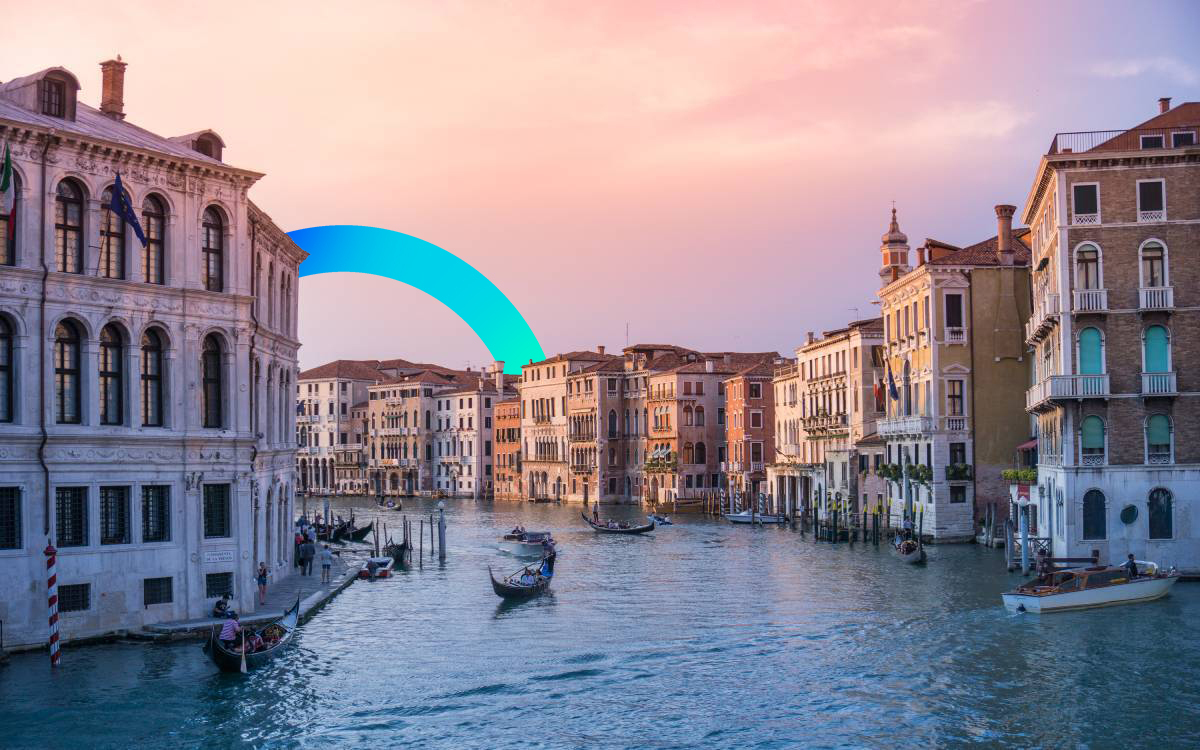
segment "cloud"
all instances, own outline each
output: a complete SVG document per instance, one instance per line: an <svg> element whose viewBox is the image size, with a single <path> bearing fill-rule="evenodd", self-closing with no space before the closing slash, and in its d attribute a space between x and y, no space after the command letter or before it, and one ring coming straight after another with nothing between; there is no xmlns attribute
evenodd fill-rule
<svg viewBox="0 0 1200 750"><path fill-rule="evenodd" d="M1192 85L1200 81L1200 77L1195 68L1173 57L1155 57L1138 59L1102 61L1093 64L1089 69L1091 74L1106 78L1129 78L1152 74L1172 78L1181 84Z"/></svg>

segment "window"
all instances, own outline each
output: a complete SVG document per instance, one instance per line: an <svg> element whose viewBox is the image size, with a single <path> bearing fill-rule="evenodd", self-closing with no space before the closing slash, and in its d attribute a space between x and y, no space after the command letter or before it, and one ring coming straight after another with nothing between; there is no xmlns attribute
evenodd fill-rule
<svg viewBox="0 0 1200 750"><path fill-rule="evenodd" d="M110 186L102 194L99 239L100 241L98 275L106 278L125 279L124 251L126 244L126 224L123 218L110 209L114 192Z"/></svg>
<svg viewBox="0 0 1200 750"><path fill-rule="evenodd" d="M19 213L19 206L21 187L21 182L18 174L14 171L12 175L13 182L11 188L14 201L11 212L7 214L0 214L0 265L15 265L16 259L17 218Z"/></svg>
<svg viewBox="0 0 1200 750"><path fill-rule="evenodd" d="M717 412L717 424L721 426L726 425L725 413L725 409L721 407L718 407Z"/></svg>
<svg viewBox="0 0 1200 750"><path fill-rule="evenodd" d="M122 425L123 397L123 357L120 331L113 324L105 326L101 331L99 351L99 380L100 420L102 425Z"/></svg>
<svg viewBox="0 0 1200 750"><path fill-rule="evenodd" d="M204 538L223 538L232 536L231 523L230 485L225 484L204 485L203 491L204 529Z"/></svg>
<svg viewBox="0 0 1200 750"><path fill-rule="evenodd" d="M203 427L208 428L220 428L223 422L221 360L222 354L220 343L215 334L210 334L204 339L201 367L202 371L202 409Z"/></svg>
<svg viewBox="0 0 1200 750"><path fill-rule="evenodd" d="M1171 496L1171 491L1158 487L1150 492L1150 500L1146 503L1150 511L1150 539L1171 539L1174 535L1174 515L1173 510L1174 502Z"/></svg>
<svg viewBox="0 0 1200 750"><path fill-rule="evenodd" d="M1075 286L1081 289L1101 289L1100 264L1099 248L1089 243L1080 246L1076 252L1076 273Z"/></svg>
<svg viewBox="0 0 1200 750"><path fill-rule="evenodd" d="M949 502L953 504L966 502L966 496L967 486L963 484L954 484L950 486L950 498Z"/></svg>
<svg viewBox="0 0 1200 750"><path fill-rule="evenodd" d="M83 204L82 190L72 180L63 180L58 184L56 197L55 239L56 271L79 274L83 272L83 230L82 226Z"/></svg>
<svg viewBox="0 0 1200 750"><path fill-rule="evenodd" d="M141 345L141 384L142 426L163 427L163 339L157 331L150 329L143 334Z"/></svg>
<svg viewBox="0 0 1200 750"><path fill-rule="evenodd" d="M79 584L62 585L58 587L58 609L59 613L78 611L85 611L90 609L90 584Z"/></svg>
<svg viewBox="0 0 1200 750"><path fill-rule="evenodd" d="M142 252L143 277L144 283L165 284L164 258L165 254L165 232L166 212L162 200L152 195L146 198L143 204L142 225L146 242Z"/></svg>
<svg viewBox="0 0 1200 750"><path fill-rule="evenodd" d="M694 459L695 457L695 463L700 464L706 463L707 459L706 443L700 442L695 445Z"/></svg>
<svg viewBox="0 0 1200 750"><path fill-rule="evenodd" d="M1146 327L1144 334L1144 372L1153 373L1170 372L1170 358L1169 335L1165 327L1158 325Z"/></svg>
<svg viewBox="0 0 1200 750"><path fill-rule="evenodd" d="M962 294L945 294L945 314L947 327L959 328L963 327L963 317Z"/></svg>
<svg viewBox="0 0 1200 750"><path fill-rule="evenodd" d="M1178 148L1188 146L1195 145L1196 140L1194 131L1185 131L1183 132L1176 132L1171 134L1172 148Z"/></svg>
<svg viewBox="0 0 1200 750"><path fill-rule="evenodd" d="M125 544L130 543L130 522L129 487L100 487L100 541L102 545Z"/></svg>
<svg viewBox="0 0 1200 750"><path fill-rule="evenodd" d="M226 594L233 595L233 574L229 572L222 573L210 573L205 576L206 598L214 599Z"/></svg>
<svg viewBox="0 0 1200 750"><path fill-rule="evenodd" d="M86 546L88 542L87 535L87 487L58 487L56 491L56 546L61 547Z"/></svg>
<svg viewBox="0 0 1200 750"><path fill-rule="evenodd" d="M1105 426L1103 421L1100 417L1093 415L1084 418L1080 424L1082 465L1100 465L1104 464L1105 448Z"/></svg>
<svg viewBox="0 0 1200 750"><path fill-rule="evenodd" d="M1145 288L1154 288L1166 286L1165 252L1163 246L1156 242L1149 242L1141 248L1141 286Z"/></svg>
<svg viewBox="0 0 1200 750"><path fill-rule="evenodd" d="M209 291L219 292L223 291L223 224L219 212L214 208L210 207L203 213L202 241L203 265L203 280L204 288Z"/></svg>
<svg viewBox="0 0 1200 750"><path fill-rule="evenodd" d="M761 463L763 460L763 444L760 442L755 442L750 444L751 461L755 463Z"/></svg>
<svg viewBox="0 0 1200 750"><path fill-rule="evenodd" d="M1155 222L1165 220L1165 184L1163 180L1138 181L1137 186L1138 222Z"/></svg>
<svg viewBox="0 0 1200 750"><path fill-rule="evenodd" d="M62 118L66 116L67 94L65 81L47 77L40 81L40 108L42 114L54 117Z"/></svg>
<svg viewBox="0 0 1200 750"><path fill-rule="evenodd" d="M608 414L608 438L616 438L618 431L618 424L616 410L611 410Z"/></svg>
<svg viewBox="0 0 1200 750"><path fill-rule="evenodd" d="M173 602L173 589L172 584L174 580L170 577L162 577L158 578L150 578L144 579L144 606L169 603Z"/></svg>
<svg viewBox="0 0 1200 750"><path fill-rule="evenodd" d="M1163 134L1149 135L1144 134L1140 136L1140 147L1143 149L1160 149L1164 147L1164 138Z"/></svg>
<svg viewBox="0 0 1200 750"><path fill-rule="evenodd" d="M750 428L761 428L763 425L763 416L761 411L750 411Z"/></svg>
<svg viewBox="0 0 1200 750"><path fill-rule="evenodd" d="M950 463L955 464L965 464L967 461L967 443L950 443Z"/></svg>
<svg viewBox="0 0 1200 750"><path fill-rule="evenodd" d="M965 414L964 407L964 385L962 380L948 380L946 384L947 388L948 416L962 416Z"/></svg>
<svg viewBox="0 0 1200 750"><path fill-rule="evenodd" d="M142 542L146 543L171 541L170 495L170 488L166 486L142 486Z"/></svg>
<svg viewBox="0 0 1200 750"><path fill-rule="evenodd" d="M1078 347L1079 371L1081 375L1090 375L1103 374L1104 370L1103 355L1103 343L1100 331L1094 327L1089 327L1082 330L1079 335Z"/></svg>
<svg viewBox="0 0 1200 750"><path fill-rule="evenodd" d="M56 326L55 337L55 375L56 421L61 424L78 424L81 420L80 362L80 338L78 325L74 321L66 320Z"/></svg>
<svg viewBox="0 0 1200 750"><path fill-rule="evenodd" d="M1165 464L1171 462L1172 450L1172 429L1170 417L1162 414L1157 414L1149 417L1146 423L1146 437L1147 463L1154 464Z"/></svg>
<svg viewBox="0 0 1200 750"><path fill-rule="evenodd" d="M1099 223L1099 207L1098 184L1076 184L1072 186L1073 206L1073 224L1094 224Z"/></svg>
<svg viewBox="0 0 1200 750"><path fill-rule="evenodd" d="M14 380L15 376L14 363L14 330L8 319L0 315L0 422L14 422Z"/></svg>
<svg viewBox="0 0 1200 750"><path fill-rule="evenodd" d="M749 383L749 397L752 399L760 399L762 396L762 387L761 383Z"/></svg>
<svg viewBox="0 0 1200 750"><path fill-rule="evenodd" d="M0 549L20 549L22 544L20 488L14 487L0 487Z"/></svg>

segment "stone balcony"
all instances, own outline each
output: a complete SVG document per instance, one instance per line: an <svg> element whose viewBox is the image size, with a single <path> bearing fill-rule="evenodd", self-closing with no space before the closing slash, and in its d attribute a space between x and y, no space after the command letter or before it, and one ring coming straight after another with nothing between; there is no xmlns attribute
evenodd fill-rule
<svg viewBox="0 0 1200 750"><path fill-rule="evenodd" d="M1177 395L1177 379L1175 371L1169 372L1141 373L1141 395L1146 396L1172 396Z"/></svg>
<svg viewBox="0 0 1200 750"><path fill-rule="evenodd" d="M1030 319L1025 325L1026 342L1033 343L1042 339L1052 328L1057 321L1061 311L1059 295L1054 293L1046 293L1034 307Z"/></svg>
<svg viewBox="0 0 1200 750"><path fill-rule="evenodd" d="M927 434L933 432L933 419L927 416L917 415L910 415L877 420L876 424L878 433L883 436L918 435Z"/></svg>
<svg viewBox="0 0 1200 750"><path fill-rule="evenodd" d="M1108 398L1110 394L1110 381L1108 373L1100 375L1053 375L1035 384L1026 391L1026 410L1033 411L1047 409L1056 402L1092 398Z"/></svg>
<svg viewBox="0 0 1200 750"><path fill-rule="evenodd" d="M1074 289L1073 294L1073 313L1085 313L1108 312L1108 306L1107 289Z"/></svg>
<svg viewBox="0 0 1200 750"><path fill-rule="evenodd" d="M1173 287L1167 286L1165 287L1143 287L1139 289L1139 310L1174 310Z"/></svg>

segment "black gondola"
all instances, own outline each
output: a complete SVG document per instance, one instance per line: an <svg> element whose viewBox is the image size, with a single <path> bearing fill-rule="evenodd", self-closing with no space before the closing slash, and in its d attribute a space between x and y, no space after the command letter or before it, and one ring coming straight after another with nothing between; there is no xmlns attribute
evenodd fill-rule
<svg viewBox="0 0 1200 750"><path fill-rule="evenodd" d="M278 641L271 647L263 650L245 654L245 665L247 671L264 665L286 649L292 640L298 623L300 601L298 597L296 603L277 620L261 628L260 633L276 627L283 631ZM241 672L243 656L241 652L229 650L219 640L221 626L216 626L211 633L210 638L204 649L220 670L226 672Z"/></svg>
<svg viewBox="0 0 1200 750"><path fill-rule="evenodd" d="M599 524L594 523L586 514L580 513L584 521L595 531L601 533L624 534L642 534L653 530L656 524L653 520L648 524L642 526L619 528L612 528Z"/></svg>
<svg viewBox="0 0 1200 750"><path fill-rule="evenodd" d="M370 533L374 525L373 521L362 528L358 529L348 530L345 535L350 541L359 542L363 541Z"/></svg>
<svg viewBox="0 0 1200 750"><path fill-rule="evenodd" d="M542 594L548 589L551 578L537 576L534 585L526 586L510 582L513 578L497 581L489 565L488 570L494 592L499 596L505 599L527 599Z"/></svg>
<svg viewBox="0 0 1200 750"><path fill-rule="evenodd" d="M411 565L412 561L412 544L406 539L398 543L390 540L383 548L382 553L390 556L394 559L396 568L408 569Z"/></svg>

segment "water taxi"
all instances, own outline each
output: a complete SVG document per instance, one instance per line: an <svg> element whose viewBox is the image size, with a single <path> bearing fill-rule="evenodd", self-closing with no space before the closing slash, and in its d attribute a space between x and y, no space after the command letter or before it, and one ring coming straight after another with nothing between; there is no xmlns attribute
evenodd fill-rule
<svg viewBox="0 0 1200 750"><path fill-rule="evenodd" d="M546 548L543 542L551 539L551 532L526 532L505 534L500 540L499 545L501 550L518 557L541 557L546 553Z"/></svg>
<svg viewBox="0 0 1200 750"><path fill-rule="evenodd" d="M1166 596L1180 575L1173 569L1163 573L1154 562L1137 561L1138 575L1131 579L1125 567L1097 566L1053 571L1001 595L1006 608L1020 612L1054 612L1134 603L1154 600Z"/></svg>
<svg viewBox="0 0 1200 750"><path fill-rule="evenodd" d="M766 524L783 524L788 522L787 516L772 514L753 513L749 510L745 510L739 513L728 513L724 515L725 519L736 524L749 524L753 523Z"/></svg>

